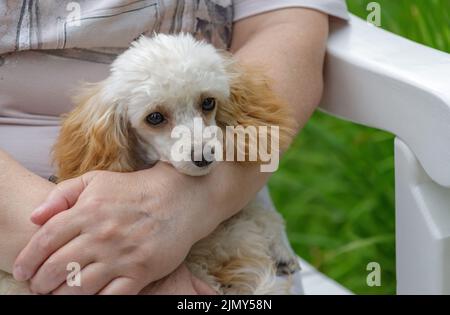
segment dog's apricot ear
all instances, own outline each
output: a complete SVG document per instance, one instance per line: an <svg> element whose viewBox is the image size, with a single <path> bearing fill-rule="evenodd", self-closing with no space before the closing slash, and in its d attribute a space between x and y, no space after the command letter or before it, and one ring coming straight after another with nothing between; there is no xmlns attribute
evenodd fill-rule
<svg viewBox="0 0 450 315"><path fill-rule="evenodd" d="M131 150L134 139L133 135L129 130L128 121L124 113L119 112L118 107L111 101L107 100L102 91L102 82L84 87L80 94L75 97L76 108L63 118L60 134L53 149L53 159L57 167L57 174L58 180L63 180L81 175L92 170L131 171L136 168L136 161L133 159L134 155Z"/></svg>
<svg viewBox="0 0 450 315"><path fill-rule="evenodd" d="M231 94L229 100L218 107L216 118L218 125L225 131L226 126L242 126L244 129L250 126L260 127L265 125L270 132L270 126L276 126L279 128L278 139L279 146L278 150L282 152L287 149L295 134L297 124L287 104L277 97L271 88L271 81L261 68L250 66L246 66L235 63L230 65L230 71L231 83L230 90ZM245 157L247 162L250 150L250 141L246 141L244 147L240 146L235 141L234 148L234 152L239 152L245 149ZM272 136L278 136L269 132L267 140L270 145ZM253 140L253 144L258 143ZM259 157L257 162L260 162Z"/></svg>

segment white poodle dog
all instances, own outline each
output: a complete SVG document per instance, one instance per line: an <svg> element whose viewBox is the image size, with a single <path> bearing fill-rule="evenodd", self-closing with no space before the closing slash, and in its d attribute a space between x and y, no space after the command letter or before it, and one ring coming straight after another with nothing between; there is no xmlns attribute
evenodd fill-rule
<svg viewBox="0 0 450 315"><path fill-rule="evenodd" d="M193 176L207 175L227 151L237 149L232 157L244 152L245 160L238 163L262 163L260 158L249 162L250 150L265 141L255 141L255 136L243 137L244 144L225 144L222 151L212 149L209 154L194 154L194 145L206 146L205 141L195 138L178 158L174 158L174 147L179 139L173 136L175 126L184 126L186 130L192 131L196 128L194 121L200 122L201 127L217 126L224 132L227 126L258 127L277 126L278 134L268 134L269 141L276 138L279 148L270 147L271 154L278 154L288 146L295 128L295 124L285 104L271 91L269 81L261 69L238 64L229 54L217 50L211 45L184 34L174 36L160 34L151 38L141 37L112 63L110 76L101 82L89 85L76 97L77 107L63 119L61 132L54 148L54 158L58 170L57 177L60 181L78 176L93 170L107 170L121 172L128 172L150 167L157 161L167 161L180 172ZM186 260L188 266L195 275L223 294L283 294L291 292L291 281L277 281L277 275L290 275L299 269L297 260L287 241L283 220L277 212L255 201L228 220L224 222L210 235L193 246ZM18 285L8 276L4 275L0 282L0 290L12 292Z"/></svg>

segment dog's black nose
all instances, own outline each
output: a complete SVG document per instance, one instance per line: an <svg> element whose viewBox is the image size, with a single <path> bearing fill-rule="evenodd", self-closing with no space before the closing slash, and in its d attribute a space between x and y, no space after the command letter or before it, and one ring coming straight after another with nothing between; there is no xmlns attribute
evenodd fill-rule
<svg viewBox="0 0 450 315"><path fill-rule="evenodd" d="M194 164L198 167L205 167L211 164L212 162L213 161L208 161L203 158L202 161L193 161Z"/></svg>
<svg viewBox="0 0 450 315"><path fill-rule="evenodd" d="M195 155L193 150L191 153L191 159L194 164L198 167L205 167L209 165L214 161L212 160L207 160L203 154L202 155L202 159L195 159Z"/></svg>

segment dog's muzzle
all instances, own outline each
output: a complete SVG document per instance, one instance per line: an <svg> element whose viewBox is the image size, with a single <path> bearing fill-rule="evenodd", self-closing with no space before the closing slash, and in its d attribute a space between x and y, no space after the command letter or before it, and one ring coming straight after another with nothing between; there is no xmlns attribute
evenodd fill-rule
<svg viewBox="0 0 450 315"><path fill-rule="evenodd" d="M212 163L214 162L213 158L207 159L204 154L202 154L201 159L197 159L196 160L195 155L193 150L191 153L191 159L194 164L195 165L201 168L206 167Z"/></svg>

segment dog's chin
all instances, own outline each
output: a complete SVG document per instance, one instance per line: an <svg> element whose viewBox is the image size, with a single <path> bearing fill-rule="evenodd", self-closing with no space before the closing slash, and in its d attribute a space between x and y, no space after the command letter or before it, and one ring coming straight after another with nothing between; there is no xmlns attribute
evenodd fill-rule
<svg viewBox="0 0 450 315"><path fill-rule="evenodd" d="M202 176L207 175L214 167L218 163L214 162L209 165L205 167L199 167L195 165L189 162L187 163L178 164L180 163L174 163L173 165L178 172L191 176Z"/></svg>

